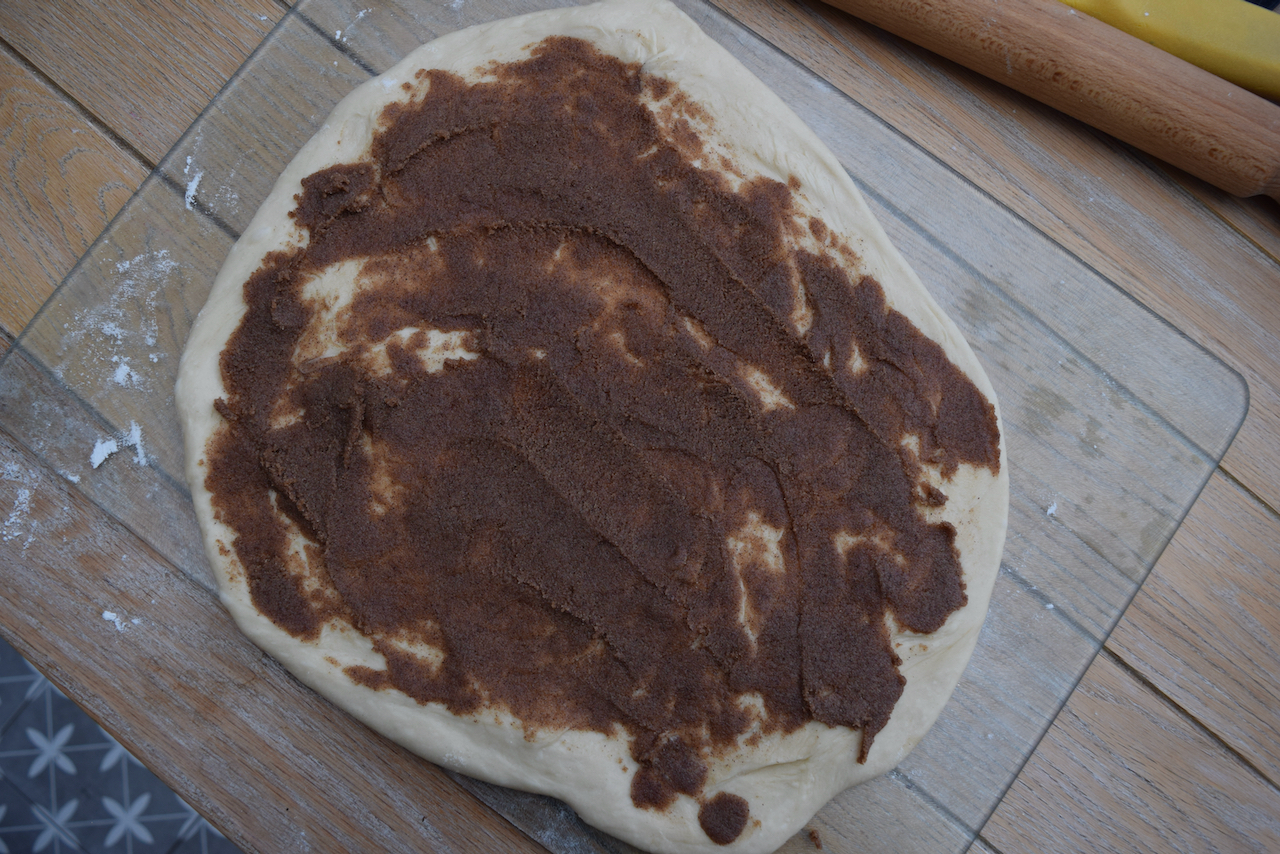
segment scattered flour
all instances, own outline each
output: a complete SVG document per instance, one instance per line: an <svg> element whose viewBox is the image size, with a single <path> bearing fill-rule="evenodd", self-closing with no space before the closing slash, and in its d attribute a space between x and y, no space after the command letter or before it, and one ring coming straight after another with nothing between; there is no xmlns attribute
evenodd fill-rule
<svg viewBox="0 0 1280 854"><path fill-rule="evenodd" d="M220 208L229 208L233 211L237 211L239 199L238 192L231 188L236 177L236 172L233 168L228 175L225 184L218 189L214 196L213 202L211 206L215 205Z"/></svg>
<svg viewBox="0 0 1280 854"><path fill-rule="evenodd" d="M72 520L72 515L68 504L50 503L51 494L39 491L46 478L38 471L26 469L14 461L6 461L0 468L0 480L18 484L13 494L13 504L6 510L0 503L0 516L4 517L0 525L0 542L11 543L21 539L21 552L25 554L40 535L46 541L52 540L58 532L62 532L61 542L67 542L66 527ZM42 530L54 532L41 535ZM36 498L42 495L43 500Z"/></svg>
<svg viewBox="0 0 1280 854"><path fill-rule="evenodd" d="M97 469L109 456L119 450L119 444L115 438L109 438L104 440L100 440L96 442L90 457L91 468Z"/></svg>
<svg viewBox="0 0 1280 854"><path fill-rule="evenodd" d="M67 327L67 336L64 340L64 352L69 353L69 361L55 366L55 373L63 380L69 371L80 375L96 366L106 367L106 380L115 378L122 359L130 359L128 380L132 388L147 388L144 372L134 367L142 358L143 348L154 351L160 337L160 319L165 315L165 301L161 297L179 266L167 250L159 250L118 262L115 266L116 280L114 292L98 305L79 314Z"/></svg>
<svg viewBox="0 0 1280 854"><path fill-rule="evenodd" d="M112 611L104 610L102 614L103 619L114 624L116 628L119 632L124 632L127 628L124 618L120 615ZM143 622L141 618L133 617L128 622L132 625L139 625Z"/></svg>
<svg viewBox="0 0 1280 854"><path fill-rule="evenodd" d="M344 30L338 29L335 33L334 38L340 40L344 43L348 43L351 33L355 26L355 24L365 17L365 15L372 11L370 7L358 12L352 22L348 27L346 31L347 35L343 35Z"/></svg>
<svg viewBox="0 0 1280 854"><path fill-rule="evenodd" d="M5 542L9 542L21 536L30 511L30 501L32 494L30 490L24 487L18 489L12 510L0 530L0 537Z"/></svg>
<svg viewBox="0 0 1280 854"><path fill-rule="evenodd" d="M31 487L39 477L26 471L14 461L6 462L0 473L0 479L20 484L14 496L13 505L0 528L0 541L7 543L21 538L25 535L21 550L25 553L35 538L36 529L39 523L30 518L33 493Z"/></svg>
<svg viewBox="0 0 1280 854"><path fill-rule="evenodd" d="M101 325L100 330L103 334L120 342L128 333L116 323L107 321Z"/></svg>
<svg viewBox="0 0 1280 854"><path fill-rule="evenodd" d="M187 156L183 174L187 179L184 195L184 204L188 210L195 210L198 204L204 210L226 215L229 207L232 214L239 211L239 193L234 187L236 169L232 168L225 178L220 178L217 174L211 175L205 170L199 169L194 158L200 155L204 139L197 137L194 141L194 154ZM243 163L246 155L242 152L237 156L236 165ZM203 180L206 176L210 177L210 183Z"/></svg>
<svg viewBox="0 0 1280 854"><path fill-rule="evenodd" d="M189 181L185 190L184 201L186 209L192 210L200 182L203 175L203 171L196 171ZM184 175L190 175L192 170L192 156L187 156L184 171Z"/></svg>
<svg viewBox="0 0 1280 854"><path fill-rule="evenodd" d="M201 178L203 177L203 172L196 172L187 185L184 197L185 206L189 210L193 209L193 204L195 200Z"/></svg>
<svg viewBox="0 0 1280 854"><path fill-rule="evenodd" d="M1050 517L1056 517L1057 513L1057 504L1055 500L1046 510L1046 515Z"/></svg>
<svg viewBox="0 0 1280 854"><path fill-rule="evenodd" d="M135 452L134 456L135 462L139 465L146 465L147 459L144 449L140 425L135 421L131 421L128 431L97 441L91 453L90 460L91 467L96 469L112 455L125 448L133 448Z"/></svg>
<svg viewBox="0 0 1280 854"><path fill-rule="evenodd" d="M71 378L81 386L87 377L102 376L97 388L104 389L114 384L124 388L149 391L155 386L150 365L160 363L161 319L169 316L168 301L164 296L181 267L168 250L158 250L114 263L115 289L97 305L80 313L67 325L64 345L65 361L55 364L54 371L61 380Z"/></svg>
<svg viewBox="0 0 1280 854"><path fill-rule="evenodd" d="M113 375L114 382L123 387L142 387L143 377L135 371L131 369L128 358L113 355L112 360L117 366Z"/></svg>
<svg viewBox="0 0 1280 854"><path fill-rule="evenodd" d="M147 459L143 447L141 432L139 425L131 420L130 429L124 440L125 447L131 447L135 449L135 462L139 465L146 465Z"/></svg>

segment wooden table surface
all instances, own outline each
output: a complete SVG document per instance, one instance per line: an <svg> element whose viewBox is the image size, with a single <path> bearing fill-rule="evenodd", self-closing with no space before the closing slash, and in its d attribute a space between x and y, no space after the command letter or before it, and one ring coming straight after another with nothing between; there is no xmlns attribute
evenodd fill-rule
<svg viewBox="0 0 1280 854"><path fill-rule="evenodd" d="M1268 199L1237 200L966 70L811 0L717 0L727 10L858 100L1240 372L1250 385L1250 410L1239 435L1117 628L1017 780L981 832L980 850L1280 851L1280 503L1280 205ZM275 0L6 0L0 4L0 211L0 348L7 347L151 170L288 8ZM76 664L1 620L0 633L98 715L126 700L76 681ZM477 801L456 821L487 830L490 848L528 847ZM23 553L0 543L0 562L70 560L54 543L37 543ZM0 430L6 453L34 461L31 451ZM0 517L17 501L10 485L0 481ZM170 779L184 796L198 783Z"/></svg>

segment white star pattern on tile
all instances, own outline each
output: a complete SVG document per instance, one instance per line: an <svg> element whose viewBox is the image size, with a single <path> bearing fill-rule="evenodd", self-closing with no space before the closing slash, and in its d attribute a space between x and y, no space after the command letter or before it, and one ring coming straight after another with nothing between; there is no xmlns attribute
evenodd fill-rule
<svg viewBox="0 0 1280 854"><path fill-rule="evenodd" d="M39 752L27 771L28 777L34 777L51 764L68 774L74 774L77 768L70 758L62 750L74 731L74 724L66 724L50 739L30 726L26 730L27 737Z"/></svg>
<svg viewBox="0 0 1280 854"><path fill-rule="evenodd" d="M184 801L179 803L188 816L178 832L178 837L184 841L192 838L199 834L218 839L225 839L221 833L204 819L197 811Z"/></svg>
<svg viewBox="0 0 1280 854"><path fill-rule="evenodd" d="M27 667L34 677L25 694L24 700L31 700L46 690L54 690L52 684L41 673L28 663Z"/></svg>
<svg viewBox="0 0 1280 854"><path fill-rule="evenodd" d="M79 843L77 838L66 825L74 814L79 804L78 798L67 802L55 815L40 805L33 805L32 809L37 819L44 828L32 847L32 852L41 852L52 842L56 839L69 845L78 847Z"/></svg>
<svg viewBox="0 0 1280 854"><path fill-rule="evenodd" d="M110 746L108 750L104 755L99 765L99 772L104 772L116 766L122 759L126 762L138 762L130 753L104 730L99 727L99 732L102 737Z"/></svg>
<svg viewBox="0 0 1280 854"><path fill-rule="evenodd" d="M185 811L189 813L186 819L178 832L179 838L185 840L189 839L195 835L204 820L202 816L184 801L181 805Z"/></svg>
<svg viewBox="0 0 1280 854"><path fill-rule="evenodd" d="M149 804L151 797L149 793L144 793L126 808L111 798L106 797L102 798L103 807L114 816L116 820L105 840L105 846L110 847L127 835L149 845L154 841L151 832L141 823L140 818Z"/></svg>

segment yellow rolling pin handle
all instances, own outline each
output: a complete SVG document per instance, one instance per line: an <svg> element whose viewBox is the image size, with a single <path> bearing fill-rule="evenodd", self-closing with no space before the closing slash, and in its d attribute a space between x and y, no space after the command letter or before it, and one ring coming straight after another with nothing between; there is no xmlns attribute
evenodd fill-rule
<svg viewBox="0 0 1280 854"><path fill-rule="evenodd" d="M1255 93L1274 100L1280 100L1280 14L1242 0L1061 0L1070 6Z"/></svg>

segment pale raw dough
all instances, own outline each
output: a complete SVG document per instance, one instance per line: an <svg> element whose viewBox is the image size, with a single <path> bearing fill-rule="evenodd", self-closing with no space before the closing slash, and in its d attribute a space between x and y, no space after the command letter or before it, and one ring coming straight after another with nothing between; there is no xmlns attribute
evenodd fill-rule
<svg viewBox="0 0 1280 854"><path fill-rule="evenodd" d="M847 787L881 774L899 763L932 725L959 680L981 628L1002 553L1008 505L1007 464L996 475L965 465L944 487L950 501L930 516L955 525L969 603L929 637L895 633L906 687L887 726L876 736L866 764L857 764L860 732L813 723L786 736L771 736L729 760L712 762L705 794L727 789L749 801L753 823L728 847L711 843L698 824L698 803L685 795L666 811L636 809L630 799L630 760L626 740L583 731L543 732L528 740L517 721L496 711L464 719L391 690L373 690L352 682L341 668L357 663L381 669L382 657L353 629L330 624L316 643L301 642L260 614L251 602L242 570L228 548L235 534L216 519L205 483L205 444L223 422L211 403L225 394L217 356L243 316L242 285L270 251L304 245L308 235L288 218L304 177L326 167L357 160L369 149L376 115L391 101L407 97L400 85L421 68L445 69L473 80L484 63L527 56L527 47L551 34L575 36L673 81L716 119L711 141L746 174L800 179L799 197L861 256L862 269L884 284L888 302L937 343L993 403L995 393L970 348L894 248L836 158L779 99L673 5L651 0L610 0L596 5L537 13L458 31L419 48L391 70L357 88L335 108L325 125L299 152L231 252L189 337L177 386L193 499L225 604L246 634L308 684L372 727L431 761L498 784L548 794L568 802L587 822L643 848L661 852L770 852L801 828L826 801ZM354 278L339 266L312 287L340 293ZM465 357L457 341L435 340L437 359Z"/></svg>

